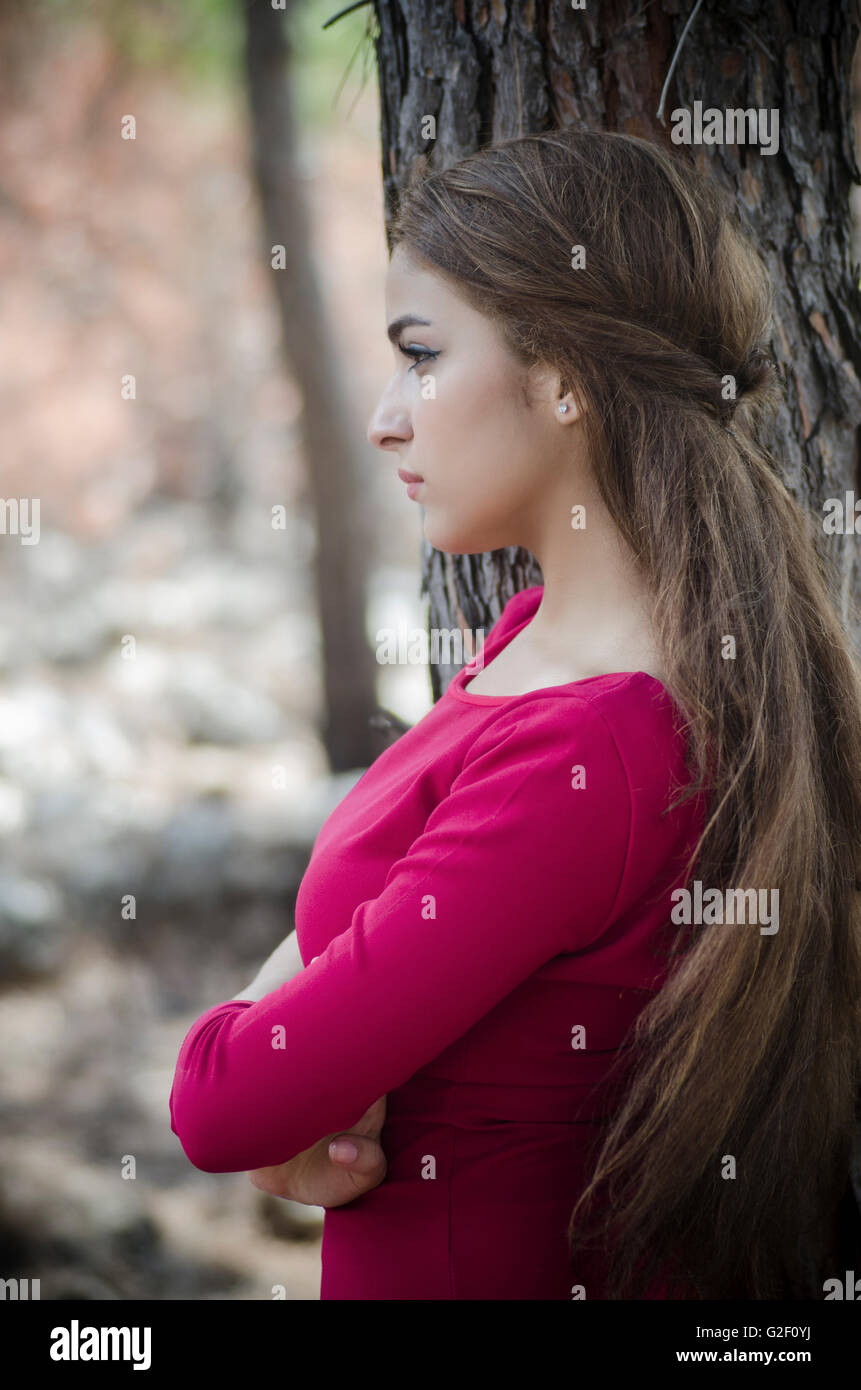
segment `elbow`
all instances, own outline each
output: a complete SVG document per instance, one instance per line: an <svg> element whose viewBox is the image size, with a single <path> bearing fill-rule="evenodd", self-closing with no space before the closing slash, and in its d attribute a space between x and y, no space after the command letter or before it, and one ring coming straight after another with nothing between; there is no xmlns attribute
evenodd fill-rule
<svg viewBox="0 0 861 1390"><path fill-rule="evenodd" d="M245 1171L229 1165L225 1166L222 1159L206 1148L199 1149L190 1145L180 1138L182 1148L190 1164L201 1172L213 1174L240 1171Z"/></svg>
<svg viewBox="0 0 861 1390"><path fill-rule="evenodd" d="M246 1171L245 1155L241 1153L243 1128L242 1120L234 1111L232 1124L228 1113L236 1101L235 1087L227 1083L224 1074L224 1046L231 1015L225 1013L221 1006L217 1006L194 1025L182 1044L169 1097L170 1128L179 1140L187 1161L202 1172L221 1173Z"/></svg>
<svg viewBox="0 0 861 1390"><path fill-rule="evenodd" d="M188 1161L200 1171L209 1173L246 1172L246 1165L236 1153L232 1152L231 1136L222 1116L208 1114L208 1108L202 1104L200 1098L182 1100L172 1091L169 1104L171 1130L175 1134Z"/></svg>
<svg viewBox="0 0 861 1390"><path fill-rule="evenodd" d="M201 1105L199 1099L188 1105L180 1103L172 1094L170 1104L171 1130L177 1137L188 1161L199 1171L213 1174L249 1172L259 1168L272 1166L288 1161L298 1149L286 1153L286 1147L279 1143L277 1157L273 1157L271 1139L263 1142L239 1121L229 1122L222 1108L210 1110Z"/></svg>
<svg viewBox="0 0 861 1390"><path fill-rule="evenodd" d="M243 1170L232 1165L224 1151L223 1134L220 1142L215 1142L215 1138L206 1126L200 1124L199 1119L191 1124L186 1117L177 1115L176 1111L172 1106L171 1130L178 1138L182 1149L190 1164L202 1172L217 1173Z"/></svg>

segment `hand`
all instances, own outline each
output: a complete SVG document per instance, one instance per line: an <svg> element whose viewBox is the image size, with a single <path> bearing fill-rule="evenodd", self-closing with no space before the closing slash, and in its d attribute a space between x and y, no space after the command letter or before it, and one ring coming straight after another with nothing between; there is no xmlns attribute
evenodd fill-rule
<svg viewBox="0 0 861 1390"><path fill-rule="evenodd" d="M335 1208L347 1204L380 1184L386 1176L387 1160L378 1139L385 1121L387 1098L385 1094L371 1106L351 1130L330 1134L283 1164L260 1168L249 1172L250 1182L260 1190L304 1204ZM356 1158L346 1163L329 1155L329 1143L336 1139L349 1139L359 1151Z"/></svg>

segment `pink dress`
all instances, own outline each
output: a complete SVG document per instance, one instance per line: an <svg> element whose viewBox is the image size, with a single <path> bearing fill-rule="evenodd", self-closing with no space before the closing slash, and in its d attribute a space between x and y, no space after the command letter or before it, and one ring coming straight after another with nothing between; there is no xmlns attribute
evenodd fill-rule
<svg viewBox="0 0 861 1390"><path fill-rule="evenodd" d="M703 824L704 797L662 816L674 790L688 782L681 717L661 682L642 672L608 674L509 698L470 694L473 664L462 669L430 712L374 762L326 821L318 835L296 904L296 929L305 970L260 1001L225 1001L204 1012L182 1042L170 1098L171 1125L191 1163L206 1172L236 1172L282 1163L331 1132L348 1130L381 1095L387 1094L387 1119L380 1138L389 1166L384 1183L348 1205L325 1212L321 1299L559 1299L603 1297L596 1269L569 1260L565 1227L590 1170L587 1149L619 1083L606 1075L628 1028L666 976L673 888L683 886L684 860ZM485 641L487 662L532 618L543 592L539 585L512 597Z"/></svg>

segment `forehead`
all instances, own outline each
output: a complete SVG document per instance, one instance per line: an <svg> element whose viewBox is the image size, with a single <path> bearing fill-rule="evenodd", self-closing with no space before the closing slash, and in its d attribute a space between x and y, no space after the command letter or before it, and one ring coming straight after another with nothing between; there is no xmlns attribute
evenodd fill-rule
<svg viewBox="0 0 861 1390"><path fill-rule="evenodd" d="M416 302L411 306L417 313L421 311L419 301L426 298L438 303L446 293L450 293L440 277L398 245L393 252L388 265L386 283L387 298L402 300L410 297Z"/></svg>
<svg viewBox="0 0 861 1390"><path fill-rule="evenodd" d="M414 257L399 244L394 250L388 265L386 281L386 307L389 321L402 313L412 313L433 323L439 322L468 324L473 330L492 332L491 324L459 294L456 287L433 269Z"/></svg>

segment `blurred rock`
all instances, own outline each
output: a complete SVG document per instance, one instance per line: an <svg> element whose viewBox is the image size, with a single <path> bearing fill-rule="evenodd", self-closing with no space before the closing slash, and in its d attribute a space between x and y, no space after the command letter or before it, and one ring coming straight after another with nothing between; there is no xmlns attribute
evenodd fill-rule
<svg viewBox="0 0 861 1390"><path fill-rule="evenodd" d="M322 1235L325 1208L296 1202L258 1191L257 1214L261 1230L282 1239L293 1241L318 1241Z"/></svg>

